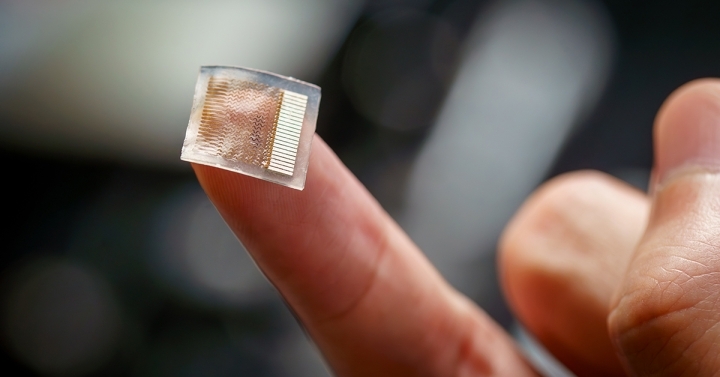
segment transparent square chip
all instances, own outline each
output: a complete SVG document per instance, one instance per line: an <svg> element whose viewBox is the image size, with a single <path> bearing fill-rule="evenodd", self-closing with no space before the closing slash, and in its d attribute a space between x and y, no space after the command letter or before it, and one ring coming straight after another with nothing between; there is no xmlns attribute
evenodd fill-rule
<svg viewBox="0 0 720 377"><path fill-rule="evenodd" d="M217 167L266 180L300 190L304 188L312 140L316 125L321 92L319 87L302 81L266 72L237 67L205 66L201 68L195 91L192 110L181 155L182 160Z"/></svg>

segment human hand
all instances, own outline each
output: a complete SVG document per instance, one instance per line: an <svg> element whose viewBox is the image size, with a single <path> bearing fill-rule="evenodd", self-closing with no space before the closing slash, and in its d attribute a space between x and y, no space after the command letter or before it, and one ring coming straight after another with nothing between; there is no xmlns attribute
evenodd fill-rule
<svg viewBox="0 0 720 377"><path fill-rule="evenodd" d="M510 304L524 324L562 361L578 375L623 375L625 371L639 375L709 375L720 368L720 309L720 210L720 82L707 80L690 84L673 95L660 112L655 129L656 157L652 198L600 173L574 173L556 179L541 187L526 203L508 227L500 244L500 270ZM205 191L260 267L296 313L337 376L524 376L536 374L516 349L510 338L472 303L449 286L417 248L320 139L315 138L305 190L296 191L242 175L202 165L192 165Z"/></svg>

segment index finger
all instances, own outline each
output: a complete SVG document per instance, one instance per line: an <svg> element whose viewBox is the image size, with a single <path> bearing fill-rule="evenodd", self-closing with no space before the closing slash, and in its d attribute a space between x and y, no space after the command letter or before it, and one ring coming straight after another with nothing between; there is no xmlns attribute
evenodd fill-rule
<svg viewBox="0 0 720 377"><path fill-rule="evenodd" d="M511 341L491 320L449 287L404 233L322 141L316 136L304 191L297 191L264 181L208 166L193 165L199 181L221 214L263 271L298 315L336 373L343 376L418 375L528 375L532 373L517 353Z"/></svg>

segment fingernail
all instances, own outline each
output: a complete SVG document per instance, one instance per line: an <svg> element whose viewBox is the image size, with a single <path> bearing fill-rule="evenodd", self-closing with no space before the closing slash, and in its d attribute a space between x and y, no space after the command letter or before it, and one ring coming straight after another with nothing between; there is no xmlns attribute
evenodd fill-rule
<svg viewBox="0 0 720 377"><path fill-rule="evenodd" d="M698 169L714 171L720 171L720 80L705 80L690 84L680 90L670 98L659 114L655 132L655 166L654 177L660 186L675 174L688 169Z"/></svg>

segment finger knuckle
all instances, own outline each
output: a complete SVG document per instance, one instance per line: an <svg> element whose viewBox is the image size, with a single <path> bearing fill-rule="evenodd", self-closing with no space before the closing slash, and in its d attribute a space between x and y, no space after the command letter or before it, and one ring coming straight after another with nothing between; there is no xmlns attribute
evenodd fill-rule
<svg viewBox="0 0 720 377"><path fill-rule="evenodd" d="M612 308L608 320L608 328L611 337L627 359L642 374L674 375L678 371L691 376L698 365L697 358L715 347L717 335L711 330L718 326L720 275L698 262L679 257L676 250L656 251L655 257L642 261L643 268L629 276L622 289L623 294ZM667 249L675 249L680 246L674 245ZM685 355L695 355L691 359Z"/></svg>

